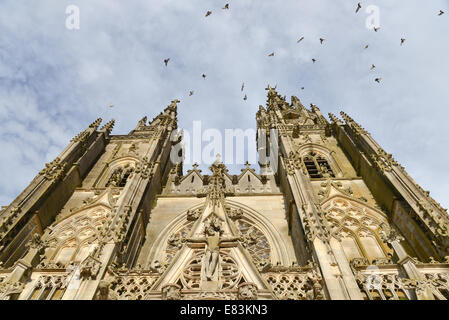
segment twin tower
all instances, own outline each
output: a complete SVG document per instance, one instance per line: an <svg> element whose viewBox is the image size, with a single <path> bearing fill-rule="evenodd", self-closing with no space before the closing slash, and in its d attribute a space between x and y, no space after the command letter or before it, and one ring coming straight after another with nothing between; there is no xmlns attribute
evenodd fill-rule
<svg viewBox="0 0 449 320"><path fill-rule="evenodd" d="M113 120L100 128L100 118L73 139L57 158L45 166L17 198L0 212L0 299L40 300L95 299L187 299L239 299L243 300L284 299L307 300L319 299L356 300L445 300L449 298L449 217L446 211L408 175L404 168L379 146L370 134L345 113L341 113L341 119L329 113L330 123L315 105L305 108L295 96L289 103L269 86L266 107L260 106L256 116L258 132L266 132L267 148L278 165L270 174L262 164L259 174L248 163L239 175L231 174L219 159L212 164L207 175L195 165L183 175L182 163L172 163L170 153L181 139L171 139L177 131L177 100L150 122L144 117L128 135L112 135Z"/></svg>

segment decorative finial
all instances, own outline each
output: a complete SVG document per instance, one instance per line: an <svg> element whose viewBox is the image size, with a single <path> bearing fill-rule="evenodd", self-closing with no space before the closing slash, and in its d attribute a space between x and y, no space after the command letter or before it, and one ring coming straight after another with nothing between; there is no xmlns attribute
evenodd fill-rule
<svg viewBox="0 0 449 320"><path fill-rule="evenodd" d="M136 129L139 128L144 127L146 124L147 120L147 116L144 116L138 123Z"/></svg>
<svg viewBox="0 0 449 320"><path fill-rule="evenodd" d="M114 126L115 122L114 118L113 120L112 118L110 121L103 126L100 130L100 131L107 132L109 135L112 130Z"/></svg>
<svg viewBox="0 0 449 320"><path fill-rule="evenodd" d="M92 123L89 125L89 128L94 128L96 130L101 123L102 122L102 118L99 118L97 119Z"/></svg>
<svg viewBox="0 0 449 320"><path fill-rule="evenodd" d="M330 113L328 113L329 118L330 118L332 123L337 123L341 121L334 115L335 114Z"/></svg>
<svg viewBox="0 0 449 320"><path fill-rule="evenodd" d="M216 159L213 164L221 164L222 163L221 159L221 155L219 154L217 154L216 157Z"/></svg>

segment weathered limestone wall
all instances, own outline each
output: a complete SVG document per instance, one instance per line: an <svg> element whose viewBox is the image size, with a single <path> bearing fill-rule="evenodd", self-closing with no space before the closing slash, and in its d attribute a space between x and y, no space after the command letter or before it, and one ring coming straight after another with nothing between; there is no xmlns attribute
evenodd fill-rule
<svg viewBox="0 0 449 320"><path fill-rule="evenodd" d="M137 262L145 266L152 262L153 257L148 256L152 247L157 238L174 218L185 212L190 208L204 202L204 198L188 197L159 196L156 201L156 206L152 209L150 219L146 231L146 237L145 242L140 252Z"/></svg>
<svg viewBox="0 0 449 320"><path fill-rule="evenodd" d="M258 196L239 196L226 198L229 200L244 205L260 214L271 223L279 234L280 237L280 241L283 241L287 248L289 260L288 265L291 265L292 263L297 261L292 241L290 236L286 217L287 213L285 206L285 200L283 195L262 195Z"/></svg>

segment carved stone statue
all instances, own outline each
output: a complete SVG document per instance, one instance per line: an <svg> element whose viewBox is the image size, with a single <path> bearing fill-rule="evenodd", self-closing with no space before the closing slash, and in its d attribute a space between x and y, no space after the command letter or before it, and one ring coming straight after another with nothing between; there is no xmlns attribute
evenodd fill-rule
<svg viewBox="0 0 449 320"><path fill-rule="evenodd" d="M165 300L180 300L181 298L181 288L179 285L175 284L167 284L162 287L162 299Z"/></svg>
<svg viewBox="0 0 449 320"><path fill-rule="evenodd" d="M238 286L238 299L241 300L257 300L258 296L258 289L256 285L252 283L243 283Z"/></svg>
<svg viewBox="0 0 449 320"><path fill-rule="evenodd" d="M101 265L101 261L100 261L93 257L93 256L89 255L82 263L80 267L80 277L84 279L96 279L96 277L100 269Z"/></svg>
<svg viewBox="0 0 449 320"><path fill-rule="evenodd" d="M197 243L206 243L205 252L205 256L203 261L204 265L204 276L207 281L212 281L218 268L220 243L225 242L232 242L240 239L240 237L230 237L222 238L221 235L223 232L220 221L217 217L213 215L209 220L205 222L205 230L204 228L205 237L197 238L191 238L187 239L188 242Z"/></svg>
<svg viewBox="0 0 449 320"><path fill-rule="evenodd" d="M99 284L98 289L97 296L96 294L95 300L117 300L117 298L114 292L110 290L110 288L111 282L105 280L101 280Z"/></svg>
<svg viewBox="0 0 449 320"><path fill-rule="evenodd" d="M386 223L383 223L380 225L381 229L380 234L382 241L383 241L390 244L395 241L401 241L405 239L400 235L396 229Z"/></svg>

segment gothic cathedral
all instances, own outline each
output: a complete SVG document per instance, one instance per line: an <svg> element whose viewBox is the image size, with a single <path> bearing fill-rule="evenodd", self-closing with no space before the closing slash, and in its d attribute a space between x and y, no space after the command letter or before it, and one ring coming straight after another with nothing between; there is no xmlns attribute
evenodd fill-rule
<svg viewBox="0 0 449 320"><path fill-rule="evenodd" d="M0 212L0 299L39 300L138 300L179 299L260 300L273 299L320 300L449 300L449 217L446 211L408 175L404 168L379 146L369 133L344 112L340 118L329 113L330 123L315 105L307 109L294 95L289 103L272 88L268 87L267 107L260 106L257 113L258 151L270 155L270 161L277 162L276 170L269 170L270 163L260 161L259 173L247 163L238 176L230 174L219 158L209 166L210 172L204 173L195 165L183 175L183 164L171 162L170 151L181 142L182 137L177 128L177 99L150 122L145 116L128 135L112 135L113 120L100 127L100 118L74 138L58 157L43 168L20 195Z"/></svg>

